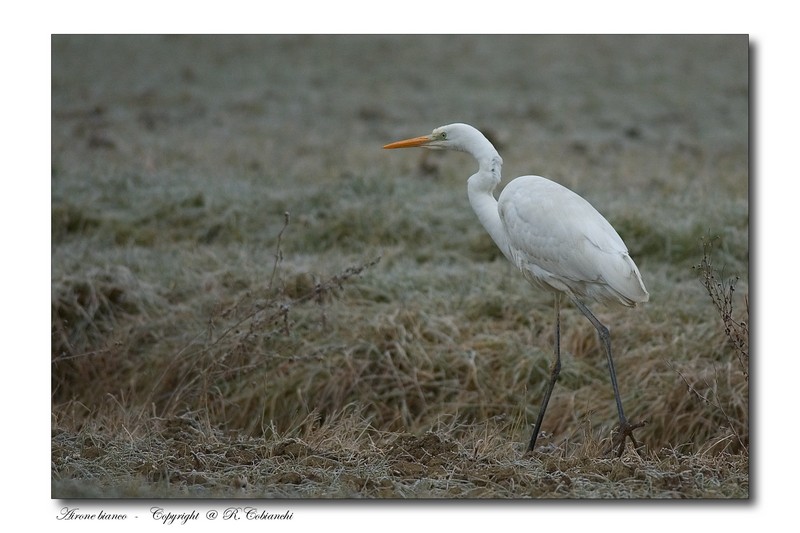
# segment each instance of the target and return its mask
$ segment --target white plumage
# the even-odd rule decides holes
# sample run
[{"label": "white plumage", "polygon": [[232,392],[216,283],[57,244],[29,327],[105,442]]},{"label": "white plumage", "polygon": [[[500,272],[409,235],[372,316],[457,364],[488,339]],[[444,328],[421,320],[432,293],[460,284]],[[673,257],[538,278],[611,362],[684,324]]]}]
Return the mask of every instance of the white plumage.
[{"label": "white plumage", "polygon": [[555,348],[550,380],[528,449],[534,448],[550,395],[560,371],[560,295],[565,294],[595,326],[605,347],[620,423],[619,430],[611,443],[621,456],[628,437],[639,447],[631,432],[645,423],[629,423],[624,415],[611,353],[609,331],[586,307],[584,301],[631,306],[648,301],[649,296],[638,269],[621,238],[608,221],[588,202],[572,191],[554,182],[540,176],[522,176],[511,181],[496,200],[493,193],[501,178],[502,159],[487,138],[471,125],[456,123],[434,129],[431,134],[387,144],[384,148],[422,147],[431,149],[463,151],[472,155],[478,162],[479,170],[467,180],[469,200],[477,216],[501,251],[533,285],[556,293],[555,302],[556,329]]},{"label": "white plumage", "polygon": [[641,276],[624,243],[612,226],[583,198],[561,185],[539,176],[522,176],[512,181],[502,192],[498,201],[498,212],[509,242],[510,260],[520,269],[527,280],[539,287],[562,292],[580,299],[631,306],[648,300],[649,296],[642,281]]}]

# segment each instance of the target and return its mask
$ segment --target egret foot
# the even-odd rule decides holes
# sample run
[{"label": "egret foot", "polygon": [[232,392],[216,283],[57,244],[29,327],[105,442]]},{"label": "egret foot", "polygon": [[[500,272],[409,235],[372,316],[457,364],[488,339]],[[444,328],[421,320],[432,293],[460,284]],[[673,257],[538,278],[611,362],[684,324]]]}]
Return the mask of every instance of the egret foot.
[{"label": "egret foot", "polygon": [[617,452],[616,456],[620,458],[625,448],[626,441],[629,437],[632,442],[635,449],[639,449],[641,446],[633,435],[633,431],[646,425],[648,421],[644,419],[642,422],[630,423],[626,421],[620,424],[612,434],[612,443],[608,450],[603,455],[607,455],[613,451],[616,447]]}]

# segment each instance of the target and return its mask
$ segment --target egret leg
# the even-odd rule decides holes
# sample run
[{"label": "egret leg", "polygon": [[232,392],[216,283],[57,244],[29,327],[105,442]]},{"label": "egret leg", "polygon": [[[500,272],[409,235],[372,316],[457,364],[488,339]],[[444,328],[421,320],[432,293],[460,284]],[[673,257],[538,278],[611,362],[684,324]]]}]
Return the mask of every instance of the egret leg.
[{"label": "egret leg", "polygon": [[536,423],[529,443],[528,452],[533,450],[540,431],[541,426],[548,403],[553,389],[561,369],[560,354],[560,294],[556,292],[555,299],[555,329],[554,358],[550,368],[550,379]]},{"label": "egret leg", "polygon": [[586,317],[593,325],[596,329],[602,342],[606,352],[611,381],[615,397],[619,419],[619,428],[613,437],[611,447],[604,453],[608,454],[615,448],[617,448],[617,457],[621,457],[625,447],[626,439],[630,438],[635,448],[641,447],[633,435],[633,431],[647,424],[647,421],[630,423],[625,416],[619,390],[612,356],[610,338],[610,333],[607,327],[602,324],[583,303],[574,297],[571,297],[572,302]]}]

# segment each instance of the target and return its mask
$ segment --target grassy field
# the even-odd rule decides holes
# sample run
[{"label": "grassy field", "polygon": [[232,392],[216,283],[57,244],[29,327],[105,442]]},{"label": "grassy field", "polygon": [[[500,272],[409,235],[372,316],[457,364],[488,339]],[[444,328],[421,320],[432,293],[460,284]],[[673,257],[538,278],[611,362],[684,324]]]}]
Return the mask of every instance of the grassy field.
[{"label": "grassy field", "polygon": [[[463,37],[297,36],[267,37],[52,37],[52,497],[376,498],[749,498],[748,281],[748,44],[746,36]],[[553,342],[552,296],[530,287],[498,251],[468,206],[465,182],[476,166],[467,155],[382,150],[381,145],[455,121],[469,122],[489,134],[504,159],[505,180],[531,172],[552,178],[586,197],[619,231],[640,268],[652,301],[637,310],[592,307],[611,329],[622,399],[629,417],[650,422],[636,433],[645,446],[618,459],[602,456],[617,419],[604,356],[593,327],[570,305],[562,311],[562,371],[543,425],[546,434],[533,454],[523,454],[546,385]]]}]

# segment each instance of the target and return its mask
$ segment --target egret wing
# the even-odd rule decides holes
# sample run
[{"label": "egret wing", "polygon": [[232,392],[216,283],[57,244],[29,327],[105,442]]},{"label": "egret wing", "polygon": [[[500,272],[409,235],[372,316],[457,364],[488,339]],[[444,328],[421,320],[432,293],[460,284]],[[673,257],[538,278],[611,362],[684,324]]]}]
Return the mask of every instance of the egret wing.
[{"label": "egret wing", "polygon": [[599,301],[615,301],[627,306],[646,300],[646,293],[639,272],[620,236],[602,215],[584,199],[572,191],[554,182],[538,176],[525,176],[514,180],[503,190],[498,202],[499,214],[507,233],[513,261],[530,281],[540,286]]}]

